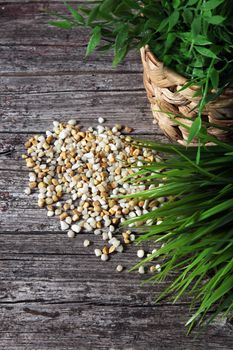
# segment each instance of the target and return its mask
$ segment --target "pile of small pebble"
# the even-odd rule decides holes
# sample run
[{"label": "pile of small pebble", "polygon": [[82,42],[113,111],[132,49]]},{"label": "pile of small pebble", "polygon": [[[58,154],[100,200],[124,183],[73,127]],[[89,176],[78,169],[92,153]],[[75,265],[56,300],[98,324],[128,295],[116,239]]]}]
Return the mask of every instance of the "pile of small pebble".
[{"label": "pile of small pebble", "polygon": [[[39,189],[38,206],[47,208],[48,217],[59,216],[61,230],[67,231],[68,237],[72,238],[80,232],[92,232],[96,235],[101,235],[106,243],[102,249],[95,249],[94,253],[104,261],[108,260],[111,253],[123,251],[125,246],[135,240],[135,236],[129,229],[122,233],[122,239],[117,239],[114,234],[116,227],[127,219],[142,215],[156,208],[156,203],[136,199],[130,200],[125,198],[117,199],[112,197],[136,192],[146,189],[145,185],[140,184],[136,186],[123,181],[126,177],[139,169],[135,168],[142,166],[144,161],[149,162],[156,161],[156,156],[151,150],[138,148],[130,142],[132,137],[121,134],[122,130],[129,133],[132,129],[116,125],[112,128],[103,127],[103,118],[99,118],[99,124],[95,129],[91,127],[84,131],[77,125],[75,120],[71,120],[67,123],[53,122],[53,131],[46,131],[46,135],[36,135],[30,138],[26,143],[27,154],[23,155],[27,166],[30,170],[29,177],[29,186],[24,192],[29,195],[32,191]],[[90,246],[90,240],[84,240],[84,247]],[[124,268],[119,264],[116,269],[120,273]]]}]

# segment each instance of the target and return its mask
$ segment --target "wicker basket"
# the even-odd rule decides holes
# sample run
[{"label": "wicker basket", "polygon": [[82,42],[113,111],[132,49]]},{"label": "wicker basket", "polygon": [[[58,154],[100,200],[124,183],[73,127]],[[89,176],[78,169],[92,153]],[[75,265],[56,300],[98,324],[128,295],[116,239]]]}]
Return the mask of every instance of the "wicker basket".
[{"label": "wicker basket", "polygon": [[[171,118],[169,118],[169,113],[176,116],[176,120],[186,125],[191,126],[193,120],[197,115],[197,107],[200,97],[192,97],[198,88],[197,86],[191,86],[177,93],[187,81],[185,78],[164,66],[152,53],[147,45],[141,49],[141,54],[144,71],[144,85],[151,105],[154,121],[171,140],[175,140],[184,145],[188,137],[188,130],[184,127],[180,126]],[[213,125],[219,126],[223,128],[232,128],[232,131],[228,131],[211,126],[207,129],[209,134],[217,136],[220,139],[226,141],[233,141],[233,89],[228,87],[224,92],[217,100],[208,104],[203,113],[203,120],[209,121]]]}]

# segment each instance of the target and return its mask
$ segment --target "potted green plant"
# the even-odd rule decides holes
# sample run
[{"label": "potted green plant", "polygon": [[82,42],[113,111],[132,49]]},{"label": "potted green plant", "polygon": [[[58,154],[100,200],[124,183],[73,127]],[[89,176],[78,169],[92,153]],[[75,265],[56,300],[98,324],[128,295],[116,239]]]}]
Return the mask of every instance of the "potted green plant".
[{"label": "potted green plant", "polygon": [[[232,126],[232,100],[233,92],[231,88],[232,78],[232,61],[233,15],[231,0],[156,0],[100,0],[77,7],[65,4],[70,15],[63,15],[55,14],[59,19],[50,22],[50,24],[69,30],[76,26],[91,28],[90,37],[87,47],[86,55],[91,54],[95,49],[102,51],[113,50],[113,65],[120,64],[131,49],[141,49],[144,72],[144,82],[155,120],[166,134],[173,140],[177,140],[181,143],[190,142],[197,136],[203,122],[208,128],[208,132],[224,139],[231,137],[228,128]],[[177,120],[191,127],[189,135],[186,128],[179,124]]]}]

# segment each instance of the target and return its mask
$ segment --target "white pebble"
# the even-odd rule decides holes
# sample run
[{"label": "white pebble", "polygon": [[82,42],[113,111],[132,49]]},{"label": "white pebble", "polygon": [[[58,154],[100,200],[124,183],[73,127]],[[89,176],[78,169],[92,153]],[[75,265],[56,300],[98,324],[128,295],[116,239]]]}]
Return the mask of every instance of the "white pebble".
[{"label": "white pebble", "polygon": [[156,253],[157,251],[156,247],[155,249],[152,250],[152,254]]},{"label": "white pebble", "polygon": [[54,216],[54,212],[52,211],[48,211],[47,214],[48,217],[50,217]]},{"label": "white pebble", "polygon": [[74,232],[78,233],[82,230],[81,229],[80,225],[76,224],[75,224],[71,226],[71,228]]},{"label": "white pebble", "polygon": [[137,255],[139,258],[143,258],[145,254],[144,250],[141,249],[137,251]]},{"label": "white pebble", "polygon": [[108,233],[107,232],[103,232],[102,235],[103,240],[108,240],[109,236],[108,238]]},{"label": "white pebble", "polygon": [[95,231],[94,229],[94,234],[96,235],[100,235],[101,234],[101,230],[100,229],[96,229]]},{"label": "white pebble", "polygon": [[145,270],[143,266],[140,266],[138,270],[139,274],[144,274],[145,272]]},{"label": "white pebble", "polygon": [[65,139],[68,135],[69,133],[67,129],[63,129],[60,133],[59,136],[60,139]]},{"label": "white pebble", "polygon": [[123,266],[122,265],[118,265],[116,268],[117,273],[118,272],[122,272],[123,270]]},{"label": "white pebble", "polygon": [[124,249],[123,245],[119,245],[116,249],[117,252],[122,253]]},{"label": "white pebble", "polygon": [[76,125],[76,120],[74,119],[72,119],[68,121],[69,126],[70,125],[74,125],[72,126]]},{"label": "white pebble", "polygon": [[69,227],[69,225],[64,221],[60,221],[61,230],[64,231],[68,229]]},{"label": "white pebble", "polygon": [[25,194],[30,195],[31,193],[31,189],[29,188],[27,188],[24,190]]},{"label": "white pebble", "polygon": [[131,241],[135,241],[135,237],[136,238],[134,234],[130,234],[130,239]]},{"label": "white pebble", "polygon": [[68,218],[67,216],[65,220],[66,222],[66,223],[70,225],[72,223],[72,219],[69,215]]},{"label": "white pebble", "polygon": [[101,117],[98,118],[98,123],[101,124],[103,124],[105,121],[105,119]]},{"label": "white pebble", "polygon": [[67,236],[70,238],[74,238],[75,236],[75,235],[74,231],[70,230],[67,232]]},{"label": "white pebble", "polygon": [[156,265],[155,266],[156,270],[159,272],[161,272],[161,266],[162,265],[158,264]]},{"label": "white pebble", "polygon": [[102,251],[99,249],[95,249],[94,252],[97,257],[101,256],[102,255]]},{"label": "white pebble", "polygon": [[90,242],[87,238],[85,241],[84,239],[83,245],[84,247],[88,247],[90,244]]},{"label": "white pebble", "polygon": [[103,261],[107,261],[109,257],[108,256],[107,254],[102,254],[101,257],[102,262]]}]

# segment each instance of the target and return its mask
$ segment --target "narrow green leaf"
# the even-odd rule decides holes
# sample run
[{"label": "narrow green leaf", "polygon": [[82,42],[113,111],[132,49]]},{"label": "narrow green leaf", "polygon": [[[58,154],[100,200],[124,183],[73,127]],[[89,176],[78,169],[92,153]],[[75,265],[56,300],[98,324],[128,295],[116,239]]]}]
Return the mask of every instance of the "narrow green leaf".
[{"label": "narrow green leaf", "polygon": [[121,28],[118,33],[116,37],[115,46],[115,51],[116,53],[124,47],[126,42],[128,38],[128,26],[129,25],[125,24],[121,26]]},{"label": "narrow green leaf", "polygon": [[205,19],[209,24],[218,25],[222,23],[223,21],[224,23],[225,18],[222,16],[217,15],[215,16],[209,17],[205,17]]},{"label": "narrow green leaf", "polygon": [[190,143],[198,134],[201,128],[202,122],[201,118],[199,117],[197,117],[192,124],[191,128],[190,129],[188,139],[188,143]]},{"label": "narrow green leaf", "polygon": [[182,15],[185,23],[189,25],[190,25],[191,22],[192,24],[193,16],[193,12],[189,9],[187,8],[186,10],[185,8]]},{"label": "narrow green leaf", "polygon": [[192,6],[196,4],[199,0],[190,0],[187,2],[187,6]]},{"label": "narrow green leaf", "polygon": [[113,62],[113,66],[115,66],[119,64],[125,57],[127,53],[128,49],[126,45],[125,47],[123,47],[116,52],[114,58]]},{"label": "narrow green leaf", "polygon": [[214,89],[217,90],[219,85],[219,72],[213,67],[211,70],[210,78]]},{"label": "narrow green leaf", "polygon": [[99,12],[99,6],[95,6],[95,8],[94,6],[88,15],[87,22],[88,25],[90,25],[97,19]]},{"label": "narrow green leaf", "polygon": [[172,3],[172,4],[174,8],[175,9],[179,7],[181,3],[181,0],[173,0]]},{"label": "narrow green leaf", "polygon": [[208,1],[203,3],[202,8],[204,10],[212,10],[218,7],[219,5],[225,1],[226,0],[210,0]]},{"label": "narrow green leaf", "polygon": [[160,23],[159,27],[157,28],[157,32],[162,32],[164,29],[169,23],[169,18],[164,18],[166,19],[163,19]]},{"label": "narrow green leaf", "polygon": [[171,48],[173,44],[176,39],[176,34],[172,32],[170,32],[169,34],[168,32],[167,38],[165,44],[165,51],[167,51]]},{"label": "narrow green leaf", "polygon": [[208,38],[203,35],[199,35],[201,34],[197,35],[194,39],[194,43],[197,45],[207,45],[212,44],[212,42],[208,40]]},{"label": "narrow green leaf", "polygon": [[202,23],[201,21],[201,17],[199,16],[200,17],[195,17],[191,25],[191,31],[193,35],[193,37],[197,36],[199,33],[200,35]]},{"label": "narrow green leaf", "polygon": [[85,24],[85,20],[84,20],[83,16],[78,13],[78,10],[76,10],[71,6],[69,4],[65,3],[66,8],[69,10],[75,20],[79,23],[84,25]]},{"label": "narrow green leaf", "polygon": [[169,26],[168,27],[168,31],[171,31],[177,23],[179,19],[179,15],[180,15],[178,10],[175,10],[170,16],[168,19]]},{"label": "narrow green leaf", "polygon": [[65,29],[69,29],[73,27],[73,24],[67,20],[62,20],[64,21],[49,21],[49,23],[50,25]]},{"label": "narrow green leaf", "polygon": [[95,26],[93,30],[87,47],[86,54],[87,55],[91,54],[98,45],[100,43],[101,37],[101,28],[99,26]]},{"label": "narrow green leaf", "polygon": [[195,46],[196,51],[200,53],[201,55],[211,58],[216,58],[216,59],[218,58],[214,52],[207,48],[206,48],[199,46]]},{"label": "narrow green leaf", "polygon": [[130,7],[134,9],[141,9],[140,5],[135,1],[133,0],[124,0],[124,4],[125,3]]}]

